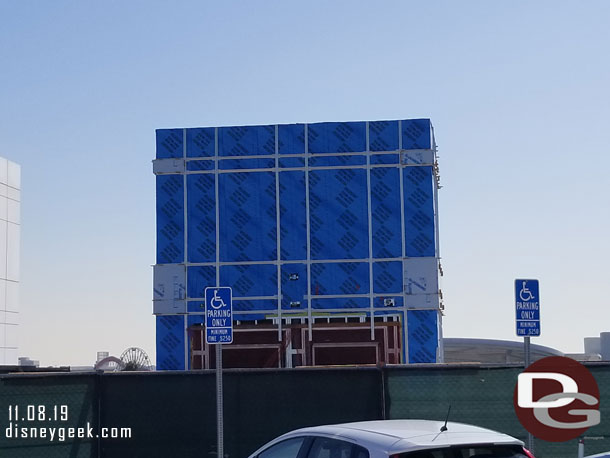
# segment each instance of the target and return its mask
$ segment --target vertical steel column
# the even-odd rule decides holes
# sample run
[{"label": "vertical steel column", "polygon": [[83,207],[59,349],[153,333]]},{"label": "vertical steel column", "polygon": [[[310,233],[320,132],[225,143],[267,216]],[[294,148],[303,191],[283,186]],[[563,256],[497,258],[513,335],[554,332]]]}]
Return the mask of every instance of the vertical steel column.
[{"label": "vertical steel column", "polygon": [[[223,417],[223,390],[222,367],[222,344],[215,344],[216,348],[216,389],[217,411],[217,458],[224,458]],[[219,226],[219,176],[218,135],[218,128],[215,128],[215,154],[214,158],[215,162],[215,195],[216,229],[216,286],[220,286],[220,248],[219,243],[220,239]]]},{"label": "vertical steel column", "polygon": [[277,263],[277,298],[278,320],[278,341],[282,342],[282,292],[281,269],[281,239],[280,202],[280,187],[279,180],[280,176],[279,169],[279,129],[278,125],[275,125],[275,186],[276,220],[276,249],[277,253],[276,257]]},{"label": "vertical steel column", "polygon": [[369,279],[369,296],[371,341],[375,339],[374,307],[373,286],[373,266],[372,221],[372,210],[371,185],[370,140],[369,122],[367,121],[365,125],[366,127],[366,157],[367,191],[367,207],[368,229],[368,257]]},{"label": "vertical steel column", "polygon": [[186,168],[187,148],[187,130],[185,127],[183,130],[183,187],[183,207],[184,229],[184,243],[183,247],[184,251],[184,258],[185,288],[184,295],[185,307],[183,319],[184,335],[184,369],[188,371],[190,359],[188,340],[188,277],[187,273],[188,253],[188,218],[187,203],[188,205],[187,188],[188,184],[187,179],[188,177]]},{"label": "vertical steel column", "polygon": [[407,306],[404,280],[405,274],[404,270],[406,257],[405,226],[404,195],[404,185],[403,172],[404,168],[402,162],[403,153],[402,130],[402,121],[398,120],[398,126],[399,162],[398,167],[399,177],[400,199],[401,238],[402,278],[403,292],[402,290],[403,302],[403,324],[402,329],[403,343],[404,363],[409,363],[408,342],[408,331]]},{"label": "vertical steel column", "polygon": [[308,126],[306,123],[304,127],[305,163],[305,177],[306,211],[306,230],[307,242],[306,240],[307,258],[306,266],[307,268],[307,292],[306,296],[308,303],[308,337],[311,342],[312,338],[312,310],[311,287],[311,247],[310,236],[311,238],[310,229],[310,210],[309,187],[309,161]]},{"label": "vertical steel column", "polygon": [[438,318],[437,327],[439,339],[438,345],[437,358],[437,363],[445,363],[444,356],[444,348],[443,337],[442,316],[443,318],[442,311],[438,308],[437,314]]},{"label": "vertical steel column", "polygon": [[437,294],[439,298],[438,309],[438,321],[437,325],[438,333],[438,340],[437,363],[444,363],[444,346],[443,339],[442,316],[442,311],[440,308],[440,284],[441,280],[440,269],[440,246],[439,223],[438,198],[438,191],[440,188],[440,177],[438,169],[437,147],[434,136],[434,130],[431,125],[431,146],[433,150],[433,159],[434,163],[433,167],[434,179],[433,187],[434,209],[435,239],[435,250],[437,261],[437,267],[438,289]]},{"label": "vertical steel column", "polygon": [[218,136],[218,128],[215,128],[215,141],[214,170],[215,194],[215,227],[216,235],[215,233],[216,251],[215,253],[216,257],[216,286],[220,286],[220,248],[219,244],[220,240],[219,225],[219,175]]}]

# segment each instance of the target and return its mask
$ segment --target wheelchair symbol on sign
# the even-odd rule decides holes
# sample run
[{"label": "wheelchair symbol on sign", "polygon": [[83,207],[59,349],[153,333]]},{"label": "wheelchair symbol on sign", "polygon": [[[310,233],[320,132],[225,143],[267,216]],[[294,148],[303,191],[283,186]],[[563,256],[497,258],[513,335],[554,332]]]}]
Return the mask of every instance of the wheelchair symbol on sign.
[{"label": "wheelchair symbol on sign", "polygon": [[222,298],[217,295],[218,291],[219,290],[214,290],[214,296],[211,298],[210,303],[213,309],[218,309],[222,307],[225,307],[226,305],[222,299]]},{"label": "wheelchair symbol on sign", "polygon": [[527,281],[523,281],[522,283],[522,287],[520,291],[519,295],[522,301],[527,302],[528,302],[534,299],[534,297],[530,290],[526,286]]}]

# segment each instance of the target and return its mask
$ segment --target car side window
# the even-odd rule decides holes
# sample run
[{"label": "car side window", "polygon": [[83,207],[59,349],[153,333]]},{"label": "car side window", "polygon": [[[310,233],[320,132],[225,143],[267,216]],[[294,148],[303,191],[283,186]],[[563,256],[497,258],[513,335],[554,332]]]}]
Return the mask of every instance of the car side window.
[{"label": "car side window", "polygon": [[447,448],[409,452],[399,455],[400,458],[527,458],[520,450],[519,446],[493,446],[489,447],[483,446],[454,446]]},{"label": "car side window", "polygon": [[492,446],[494,447],[473,447],[461,449],[462,457],[467,458],[527,458],[518,448],[512,447]]},{"label": "car side window", "polygon": [[369,453],[365,448],[349,442],[329,438],[317,437],[314,441],[311,447],[307,458],[369,458]]},{"label": "car side window", "polygon": [[275,444],[258,454],[258,458],[297,458],[299,452],[305,440],[305,437],[294,438],[285,440]]},{"label": "car side window", "polygon": [[442,450],[435,451],[423,450],[422,451],[412,452],[411,454],[407,454],[409,458],[445,458],[446,456]]}]

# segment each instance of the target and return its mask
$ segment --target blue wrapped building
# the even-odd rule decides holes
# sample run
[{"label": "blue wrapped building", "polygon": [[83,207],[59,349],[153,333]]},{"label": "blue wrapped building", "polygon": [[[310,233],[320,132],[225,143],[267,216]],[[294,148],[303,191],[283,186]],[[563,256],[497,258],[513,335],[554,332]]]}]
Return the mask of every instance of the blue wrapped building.
[{"label": "blue wrapped building", "polygon": [[[157,129],[157,154],[152,166],[156,176],[157,252],[154,273],[153,311],[157,322],[157,368],[166,371],[210,366],[210,354],[197,333],[204,321],[204,289],[209,286],[232,286],[236,332],[242,327],[244,336],[232,350],[234,366],[258,366],[251,357],[248,363],[236,356],[254,348],[269,350],[274,366],[287,367],[325,363],[418,363],[442,361],[441,332],[437,198],[438,178],[433,127],[428,119],[172,129]],[[257,330],[268,332],[263,340],[252,337]],[[195,355],[201,355],[207,363],[193,364]]]}]

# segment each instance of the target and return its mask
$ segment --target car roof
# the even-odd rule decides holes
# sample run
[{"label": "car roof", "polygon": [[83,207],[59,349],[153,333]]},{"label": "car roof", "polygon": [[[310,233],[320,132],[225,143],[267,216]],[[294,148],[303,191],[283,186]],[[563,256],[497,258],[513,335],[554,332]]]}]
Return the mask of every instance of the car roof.
[{"label": "car roof", "polygon": [[441,432],[441,427],[446,423],[442,421],[420,420],[378,420],[303,428],[286,434],[282,438],[304,435],[318,435],[346,439],[367,447],[374,447],[390,453],[397,453],[434,447],[445,447],[450,445],[469,444],[507,444],[524,445],[521,441],[505,434],[479,427],[455,422],[447,422],[447,431]]}]

